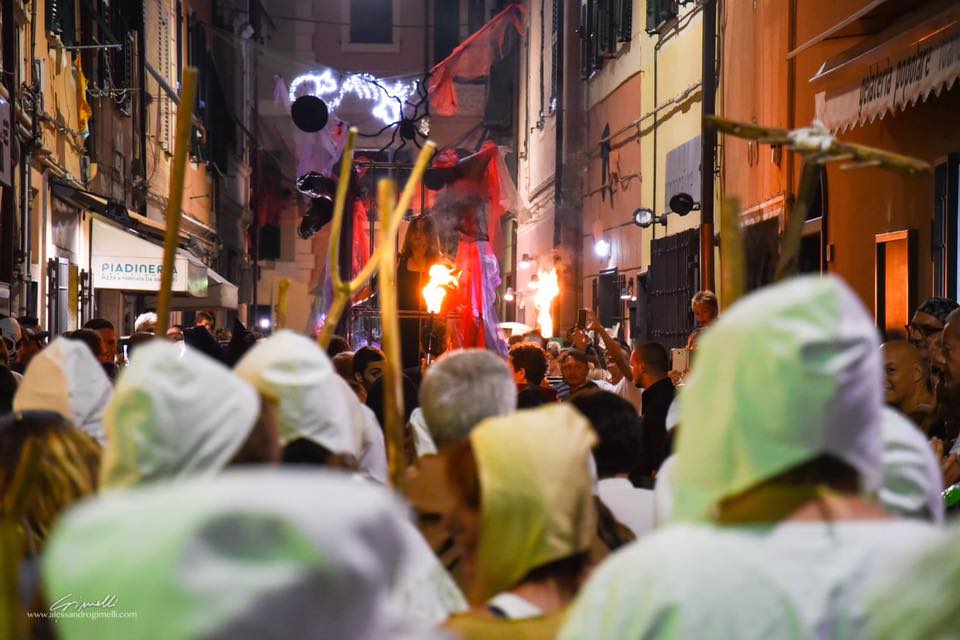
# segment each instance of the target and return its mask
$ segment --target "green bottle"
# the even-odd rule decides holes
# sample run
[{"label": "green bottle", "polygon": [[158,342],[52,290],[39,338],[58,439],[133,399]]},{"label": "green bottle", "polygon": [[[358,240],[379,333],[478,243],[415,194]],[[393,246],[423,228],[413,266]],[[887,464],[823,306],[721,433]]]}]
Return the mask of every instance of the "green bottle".
[{"label": "green bottle", "polygon": [[946,511],[956,510],[960,505],[960,483],[956,483],[947,488],[942,492],[942,496],[945,502]]}]

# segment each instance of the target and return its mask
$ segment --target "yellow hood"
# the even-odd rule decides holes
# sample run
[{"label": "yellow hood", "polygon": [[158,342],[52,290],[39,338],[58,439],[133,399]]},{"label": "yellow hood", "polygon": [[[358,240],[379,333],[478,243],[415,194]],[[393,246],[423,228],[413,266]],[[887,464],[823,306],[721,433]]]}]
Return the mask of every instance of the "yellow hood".
[{"label": "yellow hood", "polygon": [[568,405],[555,405],[486,420],[472,431],[470,438],[477,464],[481,490],[481,523],[476,576],[471,595],[474,602],[480,603],[501,592],[512,588],[533,569],[587,550],[597,529],[592,495],[591,450],[597,440],[586,419]]}]

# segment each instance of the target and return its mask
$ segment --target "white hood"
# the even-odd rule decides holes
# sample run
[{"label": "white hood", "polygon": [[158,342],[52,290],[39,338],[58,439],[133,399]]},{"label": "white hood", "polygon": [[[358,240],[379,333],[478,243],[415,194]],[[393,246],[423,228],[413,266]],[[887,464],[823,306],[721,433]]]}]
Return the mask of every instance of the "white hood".
[{"label": "white hood", "polygon": [[874,493],[883,479],[882,423],[882,373],[878,334],[873,320],[850,288],[836,277],[797,277],[747,296],[718,318],[700,340],[697,361],[684,391],[678,396],[683,423],[677,438],[675,517],[679,520],[708,518],[712,508],[720,501],[823,454],[831,454],[859,471],[865,492]]},{"label": "white hood", "polygon": [[105,442],[105,432],[103,424],[103,414],[113,394],[113,388],[102,367],[85,343],[61,337],[55,340],[32,359],[18,388],[14,401],[14,411],[43,410],[54,411],[69,419],[76,427],[94,437],[102,446]]},{"label": "white hood", "polygon": [[348,454],[359,458],[360,442],[357,432],[351,425],[351,413],[348,404],[349,397],[339,391],[335,381],[340,379],[326,353],[312,340],[288,330],[282,330],[257,344],[245,354],[235,367],[236,374],[258,389],[261,394],[278,402],[281,443],[286,444],[298,438],[306,438],[337,454]]},{"label": "white hood", "polygon": [[54,531],[43,559],[44,587],[52,602],[70,594],[90,601],[117,593],[116,611],[135,611],[138,618],[107,626],[79,617],[60,620],[57,634],[66,640],[112,637],[139,638],[338,638],[367,639],[425,637],[425,629],[415,630],[414,612],[393,591],[415,556],[404,507],[388,491],[344,474],[326,471],[260,469],[227,471],[218,476],[106,494],[71,511]]},{"label": "white hood", "polygon": [[939,524],[944,520],[945,504],[942,497],[943,477],[932,448],[925,437],[909,419],[897,411],[885,407],[883,411],[883,445],[884,471],[883,484],[879,492],[880,503],[892,514],[923,519]]},{"label": "white hood", "polygon": [[162,340],[155,340],[138,347],[130,363],[119,376],[114,396],[108,407],[104,418],[108,439],[101,470],[101,484],[105,487],[128,486],[141,483],[217,473],[224,468],[250,435],[260,415],[260,398],[254,389],[221,364],[193,350],[182,350],[176,344]]}]

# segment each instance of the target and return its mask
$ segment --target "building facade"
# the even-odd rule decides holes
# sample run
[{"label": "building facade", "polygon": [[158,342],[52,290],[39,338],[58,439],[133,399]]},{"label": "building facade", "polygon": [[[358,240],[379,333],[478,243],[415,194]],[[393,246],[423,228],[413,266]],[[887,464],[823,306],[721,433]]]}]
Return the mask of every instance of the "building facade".
[{"label": "building facade", "polygon": [[[375,176],[391,176],[402,185],[418,150],[412,141],[403,145],[396,126],[389,126],[400,115],[384,108],[381,91],[369,79],[394,92],[423,81],[427,71],[450,54],[461,41],[479,29],[507,3],[500,0],[333,0],[321,3],[308,0],[279,0],[270,3],[271,28],[256,61],[260,136],[263,141],[262,176],[273,176],[264,187],[258,250],[260,271],[257,289],[257,323],[267,327],[276,318],[282,280],[287,289],[285,315],[288,328],[311,333],[321,321],[330,295],[326,285],[329,224],[307,240],[298,236],[298,225],[311,202],[297,193],[296,177],[322,163],[314,152],[317,135],[331,136],[338,124],[357,127],[361,134],[355,156],[372,162],[365,183],[373,186]],[[460,108],[453,116],[430,115],[421,122],[421,129],[442,149],[449,148],[476,151],[484,138],[492,137],[513,153],[515,109],[490,109],[490,80],[456,84]],[[321,134],[305,134],[296,129],[290,115],[290,101],[304,92],[317,91],[331,105],[331,119]],[[362,241],[371,249],[378,227],[374,214],[365,222]],[[406,100],[405,114],[415,115],[409,105],[421,100],[414,91]],[[515,69],[497,78],[512,88]],[[499,98],[503,105],[515,105],[515,97]],[[426,104],[417,106],[415,116],[426,113]],[[331,173],[332,162],[321,171]],[[366,80],[355,75],[363,71]]]},{"label": "building facade", "polygon": [[15,174],[3,203],[3,255],[14,258],[0,273],[10,295],[4,313],[35,317],[54,334],[77,328],[90,317],[108,317],[123,334],[132,332],[135,315],[155,307],[167,204],[166,200],[182,69],[191,64],[200,71],[194,138],[186,173],[180,243],[174,286],[175,320],[190,320],[192,311],[203,307],[219,313],[222,324],[241,311],[237,285],[242,280],[246,258],[246,229],[252,218],[249,203],[249,158],[253,143],[243,135],[243,61],[213,54],[213,32],[231,29],[238,2],[208,0],[124,2],[57,0],[3,3],[4,46],[17,73],[4,79],[15,127],[14,154],[1,150]]},{"label": "building facade", "polygon": [[[960,95],[955,83],[960,74],[960,32],[957,27],[960,10],[954,1],[880,2],[820,2],[729,0],[723,3],[722,112],[730,118],[785,128],[808,126],[817,120],[844,141],[873,146],[925,160],[936,168],[932,173],[909,176],[867,167],[847,168],[836,162],[821,173],[817,203],[806,222],[800,262],[805,270],[836,273],[849,282],[889,335],[901,333],[919,300],[934,295],[957,298],[957,223],[960,212],[957,201]],[[723,142],[723,191],[740,197],[753,272],[763,273],[784,220],[792,205],[802,163],[792,154],[728,137]]]},{"label": "building facade", "polygon": [[[693,325],[688,299],[702,285],[699,211],[682,216],[670,213],[670,199],[679,193],[688,193],[700,209],[701,169],[703,4],[639,0],[628,1],[598,0],[539,2],[528,2],[529,19],[522,65],[520,161],[518,187],[529,205],[529,213],[519,224],[517,254],[538,267],[520,271],[518,284],[518,319],[536,325],[529,281],[537,271],[558,264],[561,272],[561,291],[558,308],[560,333],[575,323],[577,308],[596,309],[605,327],[619,327],[619,337],[629,341],[657,340],[669,346],[681,346]],[[655,222],[643,228],[634,222],[634,213],[646,209]],[[712,182],[713,166],[706,173]]]}]

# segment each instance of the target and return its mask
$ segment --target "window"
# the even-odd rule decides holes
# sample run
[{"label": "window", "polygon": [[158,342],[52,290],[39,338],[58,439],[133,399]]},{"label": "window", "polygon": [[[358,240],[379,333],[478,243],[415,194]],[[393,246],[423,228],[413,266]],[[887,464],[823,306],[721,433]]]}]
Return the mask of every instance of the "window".
[{"label": "window", "polygon": [[460,10],[458,2],[435,2],[434,7],[434,63],[444,60],[460,42],[459,34]]},{"label": "window", "polygon": [[678,14],[678,0],[647,0],[647,33],[655,33],[668,22],[676,18]]},{"label": "window", "polygon": [[[585,79],[601,68],[605,59],[616,57],[620,52],[622,44],[629,42],[632,37],[632,7],[634,0],[581,0],[581,25],[579,31],[581,42],[581,76]],[[648,3],[654,3],[658,0],[648,0]]]},{"label": "window", "polygon": [[[165,0],[154,0],[150,5],[150,32],[152,32],[152,41],[148,50],[148,59],[153,63],[158,74],[174,89],[179,88],[179,78],[174,78],[175,62],[171,49],[176,45],[171,40],[175,34],[172,23],[174,19]],[[162,149],[168,153],[173,153],[175,106],[165,89],[157,83],[156,90],[158,125],[154,130]]]},{"label": "window", "polygon": [[76,14],[75,0],[47,0],[45,17],[47,32],[59,38],[64,46],[72,46],[76,44]]},{"label": "window", "polygon": [[350,0],[350,42],[356,44],[393,44],[393,0]]}]

